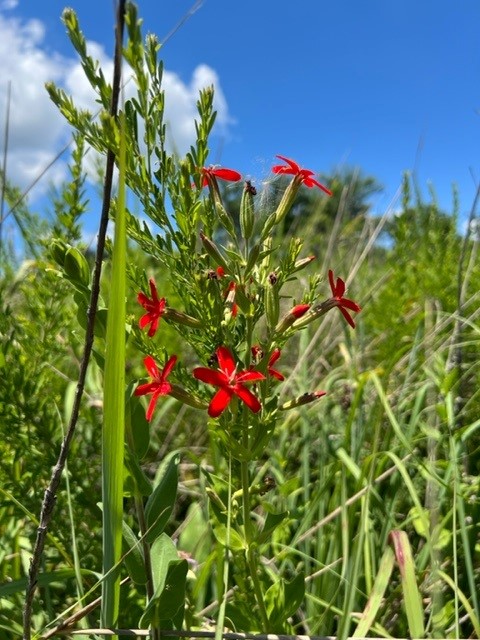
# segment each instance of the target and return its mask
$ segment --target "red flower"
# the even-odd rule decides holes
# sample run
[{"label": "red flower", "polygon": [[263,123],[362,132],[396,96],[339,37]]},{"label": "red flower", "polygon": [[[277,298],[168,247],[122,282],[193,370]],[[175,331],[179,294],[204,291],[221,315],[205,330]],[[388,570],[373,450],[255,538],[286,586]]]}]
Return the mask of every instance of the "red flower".
[{"label": "red flower", "polygon": [[343,297],[345,290],[345,282],[339,277],[335,283],[333,271],[329,269],[328,275],[332,293],[332,297],[335,302],[335,306],[337,306],[348,323],[353,328],[355,328],[355,322],[346,309],[357,312],[361,311],[361,307],[354,301]]},{"label": "red flower", "polygon": [[224,168],[220,168],[210,167],[208,168],[204,167],[201,171],[203,176],[202,187],[208,186],[209,182],[212,178],[218,178],[226,181],[230,181],[235,182],[241,179],[241,174],[235,170]]},{"label": "red flower", "polygon": [[272,169],[273,173],[285,175],[286,174],[295,176],[302,183],[309,188],[316,186],[318,187],[327,194],[331,196],[332,192],[326,187],[313,178],[314,172],[307,169],[301,169],[297,163],[292,160],[278,154],[277,157],[286,162],[288,166],[282,165],[275,165]]},{"label": "red flower", "polygon": [[219,371],[204,367],[198,367],[193,370],[194,377],[203,382],[219,387],[209,404],[208,413],[212,418],[218,417],[226,408],[234,395],[240,398],[248,407],[253,412],[257,413],[262,408],[258,398],[242,383],[266,379],[264,375],[257,371],[249,370],[237,373],[235,362],[231,353],[226,347],[220,346],[216,351],[219,367]]},{"label": "red flower", "polygon": [[[282,382],[286,378],[280,372],[272,367],[279,358],[281,354],[281,350],[277,347],[272,353],[269,359],[268,364],[268,374],[273,377]],[[258,362],[262,359],[264,354],[262,350],[258,345],[254,345],[251,349],[252,355],[254,359]]]},{"label": "red flower", "polygon": [[146,414],[146,419],[150,422],[157,401],[160,396],[168,394],[172,388],[171,384],[166,380],[177,360],[177,356],[173,354],[167,362],[161,372],[159,370],[154,360],[151,356],[146,356],[144,360],[144,364],[151,378],[151,382],[139,385],[133,393],[137,396],[145,395],[151,393],[152,395]]},{"label": "red flower", "polygon": [[159,300],[155,283],[155,282],[152,277],[149,282],[152,299],[151,300],[142,292],[139,293],[137,297],[138,302],[147,310],[147,313],[142,316],[139,321],[139,326],[142,329],[149,324],[151,325],[148,334],[149,337],[153,337],[158,328],[160,318],[165,311],[166,303],[165,297]]}]

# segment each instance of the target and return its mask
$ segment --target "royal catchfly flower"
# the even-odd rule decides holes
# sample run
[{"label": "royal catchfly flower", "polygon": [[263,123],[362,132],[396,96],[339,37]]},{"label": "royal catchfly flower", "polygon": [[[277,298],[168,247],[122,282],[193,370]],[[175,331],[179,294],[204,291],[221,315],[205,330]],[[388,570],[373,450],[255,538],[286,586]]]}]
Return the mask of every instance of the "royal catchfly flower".
[{"label": "royal catchfly flower", "polygon": [[346,288],[345,283],[339,276],[335,282],[333,271],[329,270],[328,274],[332,295],[332,299],[334,302],[334,306],[337,306],[349,325],[353,328],[355,328],[355,322],[346,309],[356,312],[361,311],[361,307],[354,301],[343,297]]},{"label": "royal catchfly flower", "polygon": [[218,370],[202,367],[198,367],[193,370],[193,374],[195,378],[205,383],[220,387],[209,403],[208,413],[210,417],[216,418],[226,409],[234,395],[241,399],[248,407],[252,412],[256,413],[261,410],[261,405],[258,399],[243,383],[253,382],[265,379],[264,375],[257,371],[251,370],[237,372],[235,361],[230,351],[225,346],[221,346],[216,350],[216,354],[219,366]]},{"label": "royal catchfly flower", "polygon": [[284,161],[288,165],[275,165],[272,169],[273,173],[281,175],[292,175],[302,184],[309,188],[316,186],[330,196],[333,194],[329,189],[313,178],[314,172],[307,169],[301,169],[298,164],[294,161],[278,154],[277,157]]},{"label": "royal catchfly flower", "polygon": [[146,309],[147,313],[142,316],[139,321],[139,325],[141,329],[145,328],[150,323],[150,328],[148,332],[148,337],[153,337],[155,334],[158,328],[160,318],[165,311],[166,302],[165,298],[159,299],[154,279],[152,277],[149,282],[152,299],[150,299],[142,292],[139,293],[137,297],[138,302]]},{"label": "royal catchfly flower", "polygon": [[167,395],[171,391],[172,385],[166,380],[177,360],[177,355],[172,355],[161,372],[151,355],[144,358],[144,364],[148,373],[152,379],[151,382],[139,385],[135,390],[134,394],[137,396],[153,394],[146,412],[146,419],[150,422],[157,401],[160,396]]},{"label": "royal catchfly flower", "polygon": [[218,178],[222,180],[235,182],[241,179],[241,174],[235,170],[231,169],[216,167],[213,166],[208,168],[205,167],[201,169],[203,179],[202,182],[202,187],[208,186],[209,182],[214,178]]}]

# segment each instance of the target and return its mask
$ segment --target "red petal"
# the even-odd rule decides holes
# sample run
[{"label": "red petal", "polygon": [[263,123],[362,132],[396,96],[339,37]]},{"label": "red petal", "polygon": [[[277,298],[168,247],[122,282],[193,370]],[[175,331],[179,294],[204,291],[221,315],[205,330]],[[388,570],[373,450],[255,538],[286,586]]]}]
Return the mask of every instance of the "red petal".
[{"label": "red petal", "polygon": [[339,308],[342,314],[348,323],[352,328],[355,328],[355,323],[353,319],[347,311],[341,306],[339,306]]},{"label": "red petal", "polygon": [[151,421],[151,420],[155,407],[158,397],[158,395],[154,394],[151,399],[149,403],[149,405],[147,409],[146,416],[147,421]]},{"label": "red petal", "polygon": [[146,308],[147,308],[147,305],[149,305],[150,301],[148,297],[142,292],[141,292],[137,294],[137,299],[140,304]]},{"label": "red petal", "polygon": [[237,171],[230,169],[222,168],[214,169],[216,168],[208,170],[211,174],[223,180],[230,181],[237,181],[241,179],[241,174]]},{"label": "red petal", "polygon": [[144,364],[147,371],[153,380],[159,377],[159,371],[157,366],[152,356],[146,356],[144,359]]},{"label": "red petal", "polygon": [[281,350],[277,348],[272,352],[272,354],[270,357],[268,364],[269,366],[273,366],[275,363],[279,358],[281,354]]},{"label": "red petal", "polygon": [[296,175],[296,172],[290,168],[282,165],[276,165],[272,167],[272,172],[279,175]]},{"label": "red petal", "polygon": [[248,407],[251,411],[255,413],[259,412],[261,408],[261,404],[256,396],[248,389],[239,384],[235,386],[233,391]]},{"label": "red petal", "polygon": [[230,401],[233,394],[232,390],[225,388],[220,388],[213,397],[209,404],[208,413],[210,417],[215,418],[219,416],[225,409],[228,405]]},{"label": "red petal", "polygon": [[341,306],[345,307],[353,311],[357,312],[361,311],[361,307],[355,302],[352,300],[346,298],[342,298],[340,302],[341,302]]},{"label": "red petal", "polygon": [[172,355],[165,365],[162,374],[162,379],[164,382],[174,367],[177,360],[177,356],[176,355]]},{"label": "red petal", "polygon": [[331,291],[333,296],[335,296],[335,290],[334,275],[332,270],[331,269],[328,271],[328,275]]},{"label": "red petal", "polygon": [[242,383],[246,382],[264,380],[265,376],[261,373],[257,371],[252,370],[248,370],[238,374],[236,377],[236,382],[240,382]]},{"label": "red petal", "polygon": [[149,281],[150,288],[152,299],[154,302],[158,302],[158,296],[156,287],[155,282],[153,278],[152,277]]},{"label": "red petal", "polygon": [[198,367],[193,370],[193,374],[195,378],[203,382],[217,386],[223,387],[228,385],[228,378],[224,373],[204,367]]},{"label": "red petal", "polygon": [[135,390],[134,395],[139,396],[149,394],[154,392],[158,384],[157,382],[151,382],[140,385],[139,384]]},{"label": "red petal", "polygon": [[328,275],[331,289],[333,297],[338,299],[342,297],[345,292],[345,282],[341,278],[337,278],[336,283],[335,283],[333,271],[329,269]]},{"label": "red petal", "polygon": [[236,367],[235,362],[232,355],[228,349],[224,346],[220,346],[216,352],[220,368],[228,377],[230,379],[234,372]]},{"label": "red petal", "polygon": [[296,174],[300,173],[301,170],[299,165],[294,161],[293,160],[288,158],[281,155],[277,155],[275,156],[279,158],[288,164],[292,171],[296,173]]},{"label": "red petal", "polygon": [[331,191],[326,187],[316,180],[310,177],[309,177],[305,179],[304,178],[304,183],[307,187],[312,188],[310,187],[316,186],[318,187],[328,195],[331,196],[333,195]]},{"label": "red petal", "polygon": [[268,368],[270,369],[268,370],[270,375],[280,381],[286,380],[285,379],[285,377],[278,371],[272,368]]},{"label": "red petal", "polygon": [[151,326],[148,332],[148,337],[153,337],[155,334],[158,328],[159,322],[159,316],[150,316],[151,320]]},{"label": "red petal", "polygon": [[148,313],[144,315],[139,319],[139,325],[141,329],[145,328],[151,321],[151,315],[152,314]]}]

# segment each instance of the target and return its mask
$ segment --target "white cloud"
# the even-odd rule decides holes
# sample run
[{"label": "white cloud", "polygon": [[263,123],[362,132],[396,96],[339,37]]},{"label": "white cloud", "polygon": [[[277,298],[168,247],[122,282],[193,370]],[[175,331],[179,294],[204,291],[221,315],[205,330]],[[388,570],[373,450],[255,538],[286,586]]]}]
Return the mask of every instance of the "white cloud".
[{"label": "white cloud", "polygon": [[[50,100],[44,86],[46,81],[52,81],[66,89],[78,106],[96,112],[99,106],[77,59],[66,57],[47,48],[45,44],[45,28],[42,22],[36,19],[24,20],[12,14],[6,15],[1,10],[16,8],[16,0],[0,0],[0,107],[0,149],[3,149],[8,87],[11,82],[11,92],[7,176],[15,185],[26,188],[36,179],[51,161],[69,138],[69,126]],[[214,107],[218,110],[216,131],[226,136],[228,127],[232,122],[228,110],[228,106],[216,72],[206,65],[200,65],[194,70],[190,83],[185,83],[177,74],[166,70],[163,76],[166,95],[166,109],[165,118],[172,147],[182,154],[188,149],[195,136],[194,119],[197,115],[196,106],[199,88],[214,84],[216,90]],[[100,43],[88,42],[89,54],[99,60],[106,78],[111,78],[113,63]],[[47,189],[51,182],[58,183],[65,174],[65,161],[63,158],[50,169],[35,190],[36,194]],[[134,92],[134,82],[129,82],[126,94]]]},{"label": "white cloud", "polygon": [[0,3],[0,10],[10,10],[16,8],[18,5],[18,0],[2,0]]}]

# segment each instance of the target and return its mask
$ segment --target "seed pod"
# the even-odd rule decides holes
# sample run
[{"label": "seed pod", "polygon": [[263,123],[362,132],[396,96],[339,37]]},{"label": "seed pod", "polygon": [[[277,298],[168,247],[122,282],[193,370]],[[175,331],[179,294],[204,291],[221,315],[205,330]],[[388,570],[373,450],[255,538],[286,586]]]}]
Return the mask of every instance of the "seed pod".
[{"label": "seed pod", "polygon": [[242,235],[246,240],[250,238],[253,232],[254,220],[254,204],[253,199],[256,194],[256,189],[251,185],[250,181],[246,181],[240,204],[240,224]]},{"label": "seed pod", "polygon": [[279,295],[276,276],[273,278],[271,273],[270,275],[264,289],[264,297],[265,311],[268,325],[271,331],[275,327],[278,321],[280,308],[279,301]]},{"label": "seed pod", "polygon": [[204,235],[201,231],[200,235],[203,245],[206,251],[218,266],[220,266],[227,272],[229,271],[229,267],[224,257],[215,243]]}]

